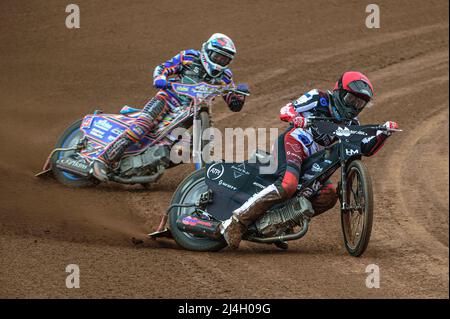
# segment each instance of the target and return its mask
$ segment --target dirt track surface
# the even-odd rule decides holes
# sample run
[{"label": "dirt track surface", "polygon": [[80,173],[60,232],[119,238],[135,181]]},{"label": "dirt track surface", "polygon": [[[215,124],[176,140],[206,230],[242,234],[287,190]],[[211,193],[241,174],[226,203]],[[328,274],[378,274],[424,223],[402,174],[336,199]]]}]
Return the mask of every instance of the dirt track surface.
[{"label": "dirt track surface", "polygon": [[[286,1],[276,6],[270,1],[231,1],[217,11],[206,1],[163,1],[157,6],[145,1],[133,1],[125,5],[120,1],[76,1],[81,9],[81,30],[65,29],[65,1],[16,1],[2,0],[0,4],[0,88],[1,117],[0,136],[2,155],[0,161],[0,297],[63,297],[232,298],[302,298],[321,297],[391,298],[448,297],[448,270],[449,146],[448,135],[449,99],[448,1],[377,1],[381,9],[381,29],[367,29],[364,24],[366,3],[362,1]],[[278,119],[278,108],[310,88],[330,89],[339,74],[350,68],[366,72],[375,84],[377,103],[360,117],[364,123],[381,123],[387,120],[396,120],[405,131],[392,137],[378,154],[366,160],[374,181],[375,215],[372,239],[363,258],[351,258],[344,249],[337,208],[315,219],[307,236],[300,241],[291,243],[288,251],[281,251],[272,246],[245,243],[238,252],[196,253],[182,250],[171,240],[149,241],[137,248],[131,244],[130,237],[142,237],[156,227],[177,185],[193,168],[188,165],[171,170],[148,192],[140,188],[111,185],[90,189],[69,189],[52,180],[38,180],[33,175],[38,172],[60,133],[73,121],[97,108],[116,113],[122,105],[140,106],[155,93],[150,80],[154,66],[183,49],[196,48],[214,32],[223,32],[235,40],[239,53],[232,67],[237,81],[250,83],[252,95],[241,114],[231,114],[223,103],[215,104],[216,127],[285,127]],[[72,263],[79,264],[81,272],[81,289],[67,289],[65,267]],[[381,289],[367,289],[365,267],[373,262],[381,268]]]}]

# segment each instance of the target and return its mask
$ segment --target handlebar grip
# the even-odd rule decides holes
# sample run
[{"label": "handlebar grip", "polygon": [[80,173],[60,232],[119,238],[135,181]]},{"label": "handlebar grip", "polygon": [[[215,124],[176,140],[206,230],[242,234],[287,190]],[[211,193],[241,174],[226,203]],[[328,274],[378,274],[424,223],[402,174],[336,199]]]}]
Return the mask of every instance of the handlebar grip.
[{"label": "handlebar grip", "polygon": [[375,129],[383,131],[397,132],[401,132],[404,130],[400,129],[393,129],[385,127],[385,126],[380,125]]},{"label": "handlebar grip", "polygon": [[250,93],[249,92],[245,92],[236,90],[233,90],[231,91],[245,96],[250,96]]}]

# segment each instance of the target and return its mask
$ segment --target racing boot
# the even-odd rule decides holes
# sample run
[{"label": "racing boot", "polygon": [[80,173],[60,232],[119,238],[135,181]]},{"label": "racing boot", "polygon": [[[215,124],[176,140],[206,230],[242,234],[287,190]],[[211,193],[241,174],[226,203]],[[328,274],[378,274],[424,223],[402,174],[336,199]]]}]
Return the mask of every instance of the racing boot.
[{"label": "racing boot", "polygon": [[125,151],[133,142],[128,136],[127,134],[124,134],[107,146],[107,147],[103,152],[93,164],[93,170],[92,172],[93,176],[103,182],[108,180],[108,174],[112,165],[119,160],[123,155]]},{"label": "racing boot", "polygon": [[260,217],[272,206],[284,198],[284,190],[280,187],[279,189],[273,184],[255,194],[240,207],[233,211],[233,214],[231,218],[223,222],[222,227],[222,233],[228,245],[231,249],[237,249],[239,246],[243,235],[250,224],[254,222]]}]

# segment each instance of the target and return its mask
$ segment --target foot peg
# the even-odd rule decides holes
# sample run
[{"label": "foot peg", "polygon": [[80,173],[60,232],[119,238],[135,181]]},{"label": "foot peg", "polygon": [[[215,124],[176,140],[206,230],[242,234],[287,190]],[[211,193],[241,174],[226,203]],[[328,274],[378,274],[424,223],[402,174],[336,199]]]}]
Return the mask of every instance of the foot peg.
[{"label": "foot peg", "polygon": [[158,230],[149,234],[148,235],[149,238],[154,239],[162,237],[170,238],[174,238],[173,237],[169,229],[165,228],[162,230]]}]

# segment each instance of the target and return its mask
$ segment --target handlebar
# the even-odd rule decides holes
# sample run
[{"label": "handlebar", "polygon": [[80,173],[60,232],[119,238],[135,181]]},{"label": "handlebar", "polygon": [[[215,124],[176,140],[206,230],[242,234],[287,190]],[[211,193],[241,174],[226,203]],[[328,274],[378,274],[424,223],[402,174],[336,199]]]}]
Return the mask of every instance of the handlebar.
[{"label": "handlebar", "polygon": [[[324,121],[330,121],[336,124],[340,124],[343,125],[342,122],[334,118],[330,117],[310,116],[312,117],[307,117],[307,121],[315,122],[316,120],[317,122]],[[386,127],[382,125],[374,125],[373,128],[381,131],[400,132],[404,131],[401,129],[391,129]],[[369,125],[363,125],[367,127]],[[349,125],[344,125],[347,126]]]},{"label": "handlebar", "polygon": [[245,92],[234,89],[228,90],[231,92],[237,93],[241,95],[248,96],[250,96],[250,93],[249,92]]}]

